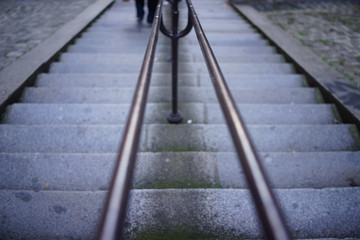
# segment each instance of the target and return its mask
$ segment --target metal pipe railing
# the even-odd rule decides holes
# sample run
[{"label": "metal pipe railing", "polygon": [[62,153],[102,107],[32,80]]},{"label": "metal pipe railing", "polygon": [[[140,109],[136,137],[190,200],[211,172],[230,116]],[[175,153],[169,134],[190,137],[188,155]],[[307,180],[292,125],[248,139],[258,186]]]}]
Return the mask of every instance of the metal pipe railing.
[{"label": "metal pipe railing", "polygon": [[[288,231],[269,185],[265,174],[245,126],[245,125],[237,109],[228,87],[215,57],[200,24],[195,11],[190,0],[186,0],[189,11],[187,28],[180,32],[177,30],[178,16],[173,16],[173,27],[172,31],[167,31],[163,24],[161,12],[162,4],[162,0],[160,0],[156,10],[154,21],[149,41],[132,103],[131,109],[125,129],[121,146],[103,215],[103,217],[98,235],[98,239],[106,240],[111,239],[122,239],[123,229],[126,214],[131,182],[134,170],[136,154],[145,110],[145,106],[149,88],[152,69],[158,37],[159,29],[173,41],[172,50],[173,57],[177,55],[177,45],[178,39],[186,35],[194,27],[207,66],[218,98],[227,123],[237,152],[244,171],[267,238],[270,239],[290,239],[290,235]],[[177,57],[173,62],[173,90],[174,92],[174,82],[177,89]],[[177,93],[173,98],[173,113],[177,115]],[[169,1],[177,6],[173,6],[173,14],[178,15],[177,5],[179,0]]]},{"label": "metal pipe railing", "polygon": [[152,69],[153,66],[161,19],[162,0],[159,0],[156,11],[149,40],[134,95],[129,115],[123,136],[117,161],[104,210],[97,239],[104,240],[122,239],[124,222],[125,220],[129,195],[136,157],[144,115],[147,97],[149,89]]},{"label": "metal pipe railing", "polygon": [[190,13],[190,17],[198,39],[208,70],[228,126],[237,152],[249,185],[250,190],[252,194],[266,237],[270,239],[286,240],[291,238],[290,234],[284,221],[269,185],[266,176],[249,135],[244,123],[238,111],[217,61],[198,19],[196,13],[190,0],[186,0]]}]

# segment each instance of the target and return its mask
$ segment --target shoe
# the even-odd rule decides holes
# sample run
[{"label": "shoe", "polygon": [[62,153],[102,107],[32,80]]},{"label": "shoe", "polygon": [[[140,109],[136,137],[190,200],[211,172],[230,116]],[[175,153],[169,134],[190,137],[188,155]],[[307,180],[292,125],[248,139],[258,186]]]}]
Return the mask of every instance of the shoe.
[{"label": "shoe", "polygon": [[145,12],[144,11],[143,6],[139,4],[136,4],[136,10],[137,20],[138,22],[142,22],[142,21],[144,17]]},{"label": "shoe", "polygon": [[154,17],[154,13],[153,12],[149,12],[147,16],[147,23],[152,24],[153,22]]}]

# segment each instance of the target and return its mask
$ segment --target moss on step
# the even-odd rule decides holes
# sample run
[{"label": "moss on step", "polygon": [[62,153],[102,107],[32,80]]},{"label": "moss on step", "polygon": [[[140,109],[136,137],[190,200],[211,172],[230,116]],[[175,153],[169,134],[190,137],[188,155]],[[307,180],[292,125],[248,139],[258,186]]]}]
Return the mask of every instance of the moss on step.
[{"label": "moss on step", "polygon": [[339,113],[337,108],[336,105],[332,104],[331,106],[333,114],[334,114],[334,123],[339,124],[337,123],[342,123],[342,121],[340,113]]},{"label": "moss on step", "polygon": [[4,121],[5,117],[5,113],[0,113],[0,123],[2,123]]},{"label": "moss on step", "polygon": [[317,88],[315,88],[315,98],[317,103],[320,104],[325,103],[325,102],[321,93],[319,89]]},{"label": "moss on step", "polygon": [[352,150],[355,151],[359,151],[360,149],[360,139],[359,132],[356,126],[354,125],[355,126],[351,126],[349,130],[350,130],[351,135],[354,139],[356,142],[356,144]]}]

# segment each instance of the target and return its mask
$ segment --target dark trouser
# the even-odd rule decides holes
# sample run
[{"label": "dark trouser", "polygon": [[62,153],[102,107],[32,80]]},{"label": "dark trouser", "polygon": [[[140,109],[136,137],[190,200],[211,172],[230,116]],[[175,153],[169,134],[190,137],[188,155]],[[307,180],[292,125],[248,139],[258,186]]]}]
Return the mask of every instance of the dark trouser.
[{"label": "dark trouser", "polygon": [[[158,2],[158,0],[148,0],[147,2],[148,8],[149,14],[148,12],[147,21],[148,23],[152,23],[153,21],[154,16],[156,8],[156,6]],[[144,15],[144,0],[136,0],[136,4],[137,16],[139,19],[143,19]]]}]

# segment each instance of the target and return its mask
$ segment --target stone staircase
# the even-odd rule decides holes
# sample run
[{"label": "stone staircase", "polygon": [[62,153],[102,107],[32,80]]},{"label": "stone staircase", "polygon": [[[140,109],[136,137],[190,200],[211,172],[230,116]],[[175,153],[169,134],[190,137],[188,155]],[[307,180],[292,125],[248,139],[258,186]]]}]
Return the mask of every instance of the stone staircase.
[{"label": "stone staircase", "polygon": [[[111,9],[106,12],[61,56],[60,61],[52,64],[49,71],[38,76],[35,86],[26,88],[19,102],[9,106],[0,126],[0,239],[94,239],[124,126],[150,32],[148,25],[136,23],[133,3],[117,1]],[[292,66],[265,40],[224,2],[212,0],[197,1],[194,5],[235,99],[249,129],[287,222],[294,238],[360,238],[360,159],[358,131],[354,125],[342,123],[334,105],[324,103],[318,90],[307,86],[305,78],[295,72]],[[193,30],[189,35],[180,41],[179,88],[179,109],[184,113],[184,122],[178,125],[171,125],[166,122],[166,115],[171,107],[171,66],[169,62],[170,47],[169,40],[162,35],[159,40],[133,185],[125,230],[127,239],[227,239],[262,238],[261,228],[218,103]],[[182,13],[187,12],[181,1]]]}]

